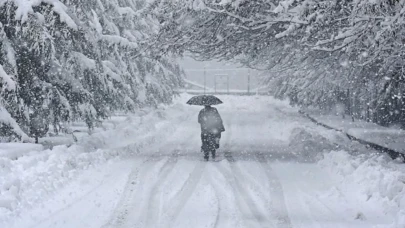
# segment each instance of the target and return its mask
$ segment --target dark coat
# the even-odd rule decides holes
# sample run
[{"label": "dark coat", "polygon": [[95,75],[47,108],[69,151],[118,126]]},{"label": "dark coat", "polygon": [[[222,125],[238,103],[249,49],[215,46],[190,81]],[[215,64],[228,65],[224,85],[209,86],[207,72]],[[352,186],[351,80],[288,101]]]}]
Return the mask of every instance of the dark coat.
[{"label": "dark coat", "polygon": [[198,117],[198,121],[200,124],[202,133],[220,134],[220,133],[225,131],[221,117],[216,108],[210,106],[206,106],[205,108],[201,110]]}]

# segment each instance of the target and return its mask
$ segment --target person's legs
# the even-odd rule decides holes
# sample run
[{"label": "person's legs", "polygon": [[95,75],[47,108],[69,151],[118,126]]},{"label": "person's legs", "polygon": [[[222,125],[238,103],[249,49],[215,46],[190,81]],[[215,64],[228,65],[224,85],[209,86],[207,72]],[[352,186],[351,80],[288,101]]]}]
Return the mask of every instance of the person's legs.
[{"label": "person's legs", "polygon": [[204,159],[207,160],[208,160],[209,156],[209,139],[208,134],[204,133],[202,133],[201,136],[202,144],[201,149],[204,154]]},{"label": "person's legs", "polygon": [[208,133],[202,133],[201,136],[202,143],[202,147],[201,148],[204,154],[204,159],[207,160],[209,159],[209,154],[211,153],[212,158],[215,158],[216,154],[216,139],[217,135],[216,134]]},{"label": "person's legs", "polygon": [[204,158],[207,162],[209,159],[209,151],[204,151]]},{"label": "person's legs", "polygon": [[207,151],[211,152],[211,155],[213,159],[215,159],[216,151],[216,134],[209,134],[208,137],[208,142],[209,150]]},{"label": "person's legs", "polygon": [[219,144],[221,137],[221,133],[217,133],[219,134],[216,134],[215,139],[215,148],[218,149],[219,148]]}]

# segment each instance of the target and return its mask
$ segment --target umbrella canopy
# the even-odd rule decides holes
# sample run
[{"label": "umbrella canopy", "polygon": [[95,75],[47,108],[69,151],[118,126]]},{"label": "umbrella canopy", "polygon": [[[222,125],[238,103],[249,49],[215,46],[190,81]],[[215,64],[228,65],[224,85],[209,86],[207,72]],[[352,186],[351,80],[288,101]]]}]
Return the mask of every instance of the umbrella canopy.
[{"label": "umbrella canopy", "polygon": [[216,105],[224,103],[218,98],[212,95],[199,95],[192,97],[188,102],[187,100],[187,104],[192,105],[198,105],[202,106],[209,105]]}]

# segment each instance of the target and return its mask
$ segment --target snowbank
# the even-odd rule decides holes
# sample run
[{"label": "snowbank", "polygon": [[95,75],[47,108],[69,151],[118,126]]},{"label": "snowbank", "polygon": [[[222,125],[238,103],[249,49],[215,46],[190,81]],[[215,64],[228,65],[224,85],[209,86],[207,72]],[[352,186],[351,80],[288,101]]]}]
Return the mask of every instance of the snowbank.
[{"label": "snowbank", "polygon": [[[337,116],[325,114],[319,114],[312,110],[310,113],[310,117],[323,124],[355,137],[358,139],[368,142],[396,151],[400,153],[405,154],[405,143],[403,139],[405,138],[405,131],[400,129],[384,127],[374,123],[369,122],[362,120],[355,120],[355,122],[352,121],[351,118],[342,119],[342,116]],[[308,110],[304,111],[308,113]]]},{"label": "snowbank", "polygon": [[[182,119],[188,116],[183,114],[185,105],[176,104],[171,106],[161,106],[155,110],[147,110],[128,117],[124,122],[117,125],[115,129],[95,133],[87,137],[80,139],[78,143],[69,147],[65,145],[60,146],[56,146],[51,150],[41,150],[41,148],[20,147],[15,146],[13,150],[17,152],[11,154],[18,153],[18,160],[8,152],[0,155],[0,227],[6,227],[5,224],[9,224],[13,217],[17,216],[22,212],[30,209],[40,202],[42,202],[50,197],[85,170],[105,163],[112,160],[124,158],[139,152],[143,147],[146,152],[153,147],[154,142],[169,136],[176,126]],[[2,145],[10,147],[11,143]],[[13,151],[5,148],[4,151]],[[26,151],[31,149],[31,153]]]},{"label": "snowbank", "polygon": [[44,150],[43,146],[41,144],[25,143],[0,143],[0,157],[9,159],[14,160],[23,155],[28,151],[33,152],[38,152]]},{"label": "snowbank", "polygon": [[[392,223],[391,228],[405,228],[405,169],[402,164],[395,164],[388,156],[382,155],[364,155],[354,156],[345,151],[335,151],[324,154],[324,158],[319,161],[318,165],[332,174],[336,174],[342,178],[336,187],[339,191],[332,193],[339,198],[339,192],[344,192],[352,196],[352,200],[365,204],[384,212],[388,215],[392,216]],[[374,214],[368,213],[366,207],[363,211],[358,212],[359,218],[364,219],[372,219]]]}]

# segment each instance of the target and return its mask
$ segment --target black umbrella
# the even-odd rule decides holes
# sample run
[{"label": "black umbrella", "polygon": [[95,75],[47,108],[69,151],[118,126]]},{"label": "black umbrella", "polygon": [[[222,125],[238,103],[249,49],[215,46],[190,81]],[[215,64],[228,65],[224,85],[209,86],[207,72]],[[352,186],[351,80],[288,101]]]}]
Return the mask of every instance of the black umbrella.
[{"label": "black umbrella", "polygon": [[188,102],[187,100],[187,104],[192,105],[198,105],[202,106],[209,105],[216,105],[224,103],[218,98],[212,95],[199,95],[192,97]]}]

